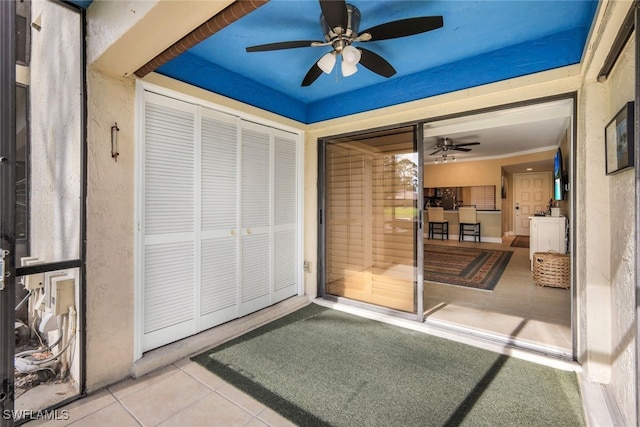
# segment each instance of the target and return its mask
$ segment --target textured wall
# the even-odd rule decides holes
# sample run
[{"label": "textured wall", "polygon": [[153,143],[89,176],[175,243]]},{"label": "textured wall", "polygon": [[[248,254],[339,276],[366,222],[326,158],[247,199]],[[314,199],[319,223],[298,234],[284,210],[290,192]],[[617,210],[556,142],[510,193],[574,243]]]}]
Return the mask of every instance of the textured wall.
[{"label": "textured wall", "polygon": [[[32,18],[41,17],[41,29],[32,31],[31,39],[30,94],[30,140],[31,150],[30,193],[30,255],[49,262],[80,258],[80,243],[81,147],[81,83],[81,55],[80,16],[64,7],[45,0],[32,1]],[[76,346],[70,372],[77,382],[79,376],[80,349]],[[69,269],[66,273],[77,278],[75,284],[79,285],[78,269]],[[78,301],[79,286],[76,286],[76,301]]]},{"label": "textured wall", "polygon": [[[135,129],[134,118],[135,85],[132,79],[109,77],[91,69],[88,73],[88,167],[87,232],[86,327],[87,331],[87,386],[90,391],[128,376],[133,362],[134,306],[134,173],[135,160],[134,133]],[[111,157],[110,128],[116,121],[119,128],[119,156],[116,163]]]},{"label": "textured wall", "polygon": [[[613,350],[612,359],[611,387],[619,407],[632,408],[635,404],[637,384],[630,379],[635,378],[635,292],[634,283],[635,219],[633,213],[635,209],[635,195],[634,172],[632,168],[608,177],[609,191],[609,211],[611,218],[610,234],[611,238],[610,270],[612,303],[611,345]],[[606,84],[608,91],[608,121],[628,102],[633,100],[636,71],[634,54],[635,44],[632,38],[618,60]],[[636,423],[631,411],[623,411],[627,425],[635,425]]]},{"label": "textured wall", "polygon": [[30,114],[31,134],[31,254],[49,262],[79,258],[80,227],[81,157],[81,97],[80,30],[78,14],[44,0],[32,2],[32,17],[41,16],[42,30],[32,32],[32,53],[30,95],[31,110]]},{"label": "textured wall", "polygon": [[620,425],[637,425],[636,405],[635,363],[634,272],[634,185],[633,174],[631,170],[609,176],[605,175],[604,140],[604,128],[625,103],[633,99],[636,71],[633,56],[633,44],[627,45],[606,82],[598,83],[597,77],[632,3],[627,1],[605,1],[601,3],[598,21],[585,55],[584,83],[579,94],[577,162],[577,192],[576,220],[577,224],[576,261],[579,359],[582,363],[588,380],[607,384],[606,392],[618,408],[611,408],[624,419],[617,420]]}]

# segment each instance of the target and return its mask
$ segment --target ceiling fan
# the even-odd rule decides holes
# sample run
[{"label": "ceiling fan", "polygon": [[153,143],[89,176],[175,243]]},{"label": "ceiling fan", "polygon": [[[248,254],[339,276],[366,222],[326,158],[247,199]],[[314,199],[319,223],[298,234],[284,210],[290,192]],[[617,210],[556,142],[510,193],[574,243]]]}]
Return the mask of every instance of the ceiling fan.
[{"label": "ceiling fan", "polygon": [[378,74],[387,78],[393,76],[396,72],[392,65],[379,55],[365,48],[352,46],[352,43],[385,40],[418,34],[436,29],[443,26],[443,16],[430,16],[410,18],[393,21],[378,25],[359,32],[359,27],[361,16],[359,9],[343,0],[319,0],[322,13],[320,19],[320,23],[325,36],[325,41],[303,40],[279,42],[247,47],[246,52],[259,52],[293,48],[330,46],[334,49],[320,58],[308,71],[302,82],[301,86],[309,86],[324,72],[328,74],[332,72],[336,62],[337,55],[342,55],[341,69],[343,76],[350,76],[356,72],[358,63]]},{"label": "ceiling fan", "polygon": [[473,142],[456,144],[450,139],[445,137],[439,139],[435,146],[436,150],[428,155],[431,156],[436,154],[442,151],[444,152],[452,150],[453,151],[459,151],[468,152],[473,149],[467,148],[463,148],[468,146],[479,145],[479,142]]}]

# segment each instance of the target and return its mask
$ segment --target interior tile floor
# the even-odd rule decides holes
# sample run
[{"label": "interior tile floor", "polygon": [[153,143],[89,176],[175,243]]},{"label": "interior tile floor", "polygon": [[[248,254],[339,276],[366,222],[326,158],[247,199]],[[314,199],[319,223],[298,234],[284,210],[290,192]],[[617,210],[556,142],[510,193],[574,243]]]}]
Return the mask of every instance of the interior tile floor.
[{"label": "interior tile floor", "polygon": [[513,251],[509,264],[493,291],[488,291],[424,281],[424,302],[426,322],[431,324],[465,329],[482,335],[495,337],[535,349],[570,357],[572,353],[571,326],[571,290],[537,286],[533,280],[529,257],[529,249],[509,246],[515,236],[503,238],[503,243],[483,243],[431,240],[425,239],[425,243],[475,247]]},{"label": "interior tile floor", "polygon": [[72,403],[57,410],[57,418],[68,418],[48,421],[32,421],[24,425],[53,427],[62,426],[87,427],[170,426],[188,426],[192,427],[209,426],[267,426],[282,427],[294,425],[274,411],[227,383],[217,376],[189,359],[184,359],[137,379],[128,379]]}]

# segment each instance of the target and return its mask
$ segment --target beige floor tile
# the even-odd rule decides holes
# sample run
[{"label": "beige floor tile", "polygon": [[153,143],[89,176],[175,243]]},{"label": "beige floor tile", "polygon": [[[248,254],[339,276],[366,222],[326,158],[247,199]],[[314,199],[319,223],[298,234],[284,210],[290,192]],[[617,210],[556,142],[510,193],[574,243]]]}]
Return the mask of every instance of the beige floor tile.
[{"label": "beige floor tile", "polygon": [[481,313],[481,308],[476,309],[460,306],[453,304],[447,304],[446,306],[429,317],[431,319],[456,323],[463,325],[472,325],[477,323]]},{"label": "beige floor tile", "polygon": [[134,379],[132,378],[122,381],[108,388],[111,393],[118,399],[122,399],[127,396],[143,389],[157,382],[161,381],[177,372],[177,368],[173,365],[169,365],[150,373],[141,378]]},{"label": "beige floor tile", "polygon": [[176,364],[179,368],[200,382],[214,390],[218,389],[226,384],[221,378],[216,375],[199,364],[188,359],[185,360],[177,363]]},{"label": "beige floor tile", "polygon": [[245,427],[267,427],[270,425],[266,423],[257,418],[253,418]]},{"label": "beige floor tile", "polygon": [[295,424],[290,421],[278,413],[269,408],[265,408],[257,417],[262,420],[271,426],[276,427],[295,427]]},{"label": "beige floor tile", "polygon": [[550,346],[565,350],[567,352],[571,352],[570,332],[570,328],[562,326],[534,320],[530,320],[526,325],[519,337],[534,343],[543,342]]},{"label": "beige floor tile", "polygon": [[216,392],[243,408],[252,414],[257,415],[265,409],[264,405],[236,388],[226,383],[223,387],[219,388]]},{"label": "beige floor tile", "polygon": [[205,395],[213,392],[209,388],[182,371],[174,367],[176,372],[163,379],[155,382],[140,390],[121,399],[122,404],[139,420],[145,425],[156,425],[197,401]]},{"label": "beige floor tile", "polygon": [[117,402],[114,396],[106,390],[101,391],[78,400],[67,405],[58,411],[61,416],[58,418],[66,418],[61,411],[68,411],[68,419],[61,419],[46,421],[38,420],[32,421],[26,424],[30,427],[35,426],[57,427],[66,426],[73,422],[81,419],[104,408]]},{"label": "beige floor tile", "polygon": [[209,426],[244,426],[252,420],[254,416],[215,392],[205,396],[196,402],[188,406],[158,425],[164,427],[177,426],[175,427],[192,426],[196,426],[200,427]]},{"label": "beige floor tile", "polygon": [[[484,292],[455,286],[425,282],[425,315],[427,320],[432,319],[489,333],[537,345],[548,345],[550,348],[564,352],[571,352],[571,292],[555,288],[544,288],[537,286],[533,280],[530,268],[529,252],[528,248],[514,248],[509,246],[512,239],[507,239],[501,244],[476,243],[466,242],[461,246],[477,247],[479,244],[486,248],[512,251],[511,259],[500,280],[492,292]],[[458,242],[450,241],[438,244],[458,246]]]},{"label": "beige floor tile", "polygon": [[111,427],[115,426],[122,427],[138,427],[140,425],[132,415],[124,409],[120,403],[116,402],[77,421],[71,423],[70,426],[75,427]]}]

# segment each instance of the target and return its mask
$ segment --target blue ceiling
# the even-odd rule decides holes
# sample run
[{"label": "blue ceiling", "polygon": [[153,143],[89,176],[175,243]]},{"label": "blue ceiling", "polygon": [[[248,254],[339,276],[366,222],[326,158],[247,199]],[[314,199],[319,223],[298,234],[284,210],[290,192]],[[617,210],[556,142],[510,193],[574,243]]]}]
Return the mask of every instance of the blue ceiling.
[{"label": "blue ceiling", "polygon": [[261,44],[293,40],[323,40],[324,35],[319,22],[321,12],[318,0],[273,0],[230,25],[158,69],[159,73],[304,123],[311,123],[420,99],[573,64],[580,62],[588,34],[595,16],[598,1],[584,0],[548,0],[464,1],[460,0],[392,1],[353,0],[349,2],[361,11],[361,30],[387,22],[411,17],[441,15],[445,26],[429,32],[401,38],[353,44],[375,52],[391,63],[398,72],[390,78],[382,77],[361,66],[356,74],[348,77],[341,76],[337,65],[331,75],[323,74],[309,87],[301,87],[302,80],[309,69],[322,55],[331,50],[330,46],[247,53],[245,47]]}]

